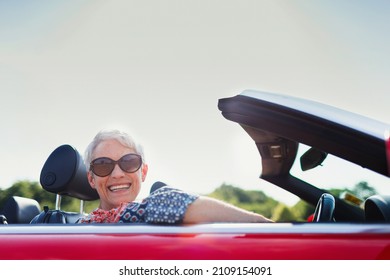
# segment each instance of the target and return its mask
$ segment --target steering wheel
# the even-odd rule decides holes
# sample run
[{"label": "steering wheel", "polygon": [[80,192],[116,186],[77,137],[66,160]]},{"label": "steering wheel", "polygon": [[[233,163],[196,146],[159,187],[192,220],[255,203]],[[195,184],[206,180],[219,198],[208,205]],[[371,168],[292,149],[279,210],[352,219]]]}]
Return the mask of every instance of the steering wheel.
[{"label": "steering wheel", "polygon": [[335,200],[333,196],[331,194],[327,193],[323,193],[320,198],[315,209],[314,215],[313,222],[330,222],[334,221],[333,218],[335,207]]}]

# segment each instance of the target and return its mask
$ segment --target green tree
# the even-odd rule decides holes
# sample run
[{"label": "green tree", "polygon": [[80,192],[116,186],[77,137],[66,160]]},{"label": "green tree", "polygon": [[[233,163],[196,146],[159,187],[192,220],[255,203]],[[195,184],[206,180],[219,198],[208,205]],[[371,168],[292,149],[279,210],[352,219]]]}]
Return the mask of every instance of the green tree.
[{"label": "green tree", "polygon": [[39,183],[35,182],[31,182],[26,180],[27,181],[19,181],[15,183],[10,187],[4,190],[0,190],[0,208],[2,208],[10,196],[17,196],[31,198],[37,200],[41,205],[48,205],[51,207],[53,207],[55,203],[55,194],[50,193],[43,190]]},{"label": "green tree", "polygon": [[310,215],[314,213],[315,207],[302,200],[299,200],[295,205],[291,207],[291,211],[296,219],[296,221],[307,221],[307,219]]},{"label": "green tree", "polygon": [[211,193],[207,195],[209,196],[224,201],[239,207],[253,212],[259,213],[269,218],[272,216],[273,209],[276,207],[279,202],[271,198],[266,195],[261,191],[251,190],[244,190],[240,188],[231,185],[223,184]]},{"label": "green tree", "polygon": [[297,220],[297,218],[294,214],[292,210],[287,206],[281,203],[277,205],[277,206],[274,210],[272,215],[271,218],[273,221],[284,222],[293,222]]},{"label": "green tree", "polygon": [[[4,205],[8,199],[12,196],[17,196],[31,198],[37,200],[43,210],[43,206],[47,206],[51,209],[55,209],[56,194],[45,191],[42,187],[38,182],[33,182],[26,180],[24,181],[19,181],[15,183],[10,187],[6,189],[0,191],[0,209],[3,209]],[[61,209],[65,211],[75,212],[79,212],[80,208],[80,200],[70,197],[66,196],[62,196],[61,201]],[[99,201],[94,201],[90,202],[85,202],[85,212],[90,212],[97,207]]]},{"label": "green tree", "polygon": [[352,191],[353,191],[354,194],[361,199],[364,200],[373,195],[377,194],[377,192],[374,187],[371,187],[367,182],[363,181],[355,185]]}]

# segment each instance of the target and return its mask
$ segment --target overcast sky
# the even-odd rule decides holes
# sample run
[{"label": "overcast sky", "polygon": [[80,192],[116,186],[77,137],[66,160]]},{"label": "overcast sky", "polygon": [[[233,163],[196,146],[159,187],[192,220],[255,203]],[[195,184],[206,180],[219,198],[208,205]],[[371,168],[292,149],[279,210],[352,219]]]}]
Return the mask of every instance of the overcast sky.
[{"label": "overcast sky", "polygon": [[272,191],[258,179],[261,170],[260,161],[255,145],[238,125],[223,118],[217,107],[218,99],[235,95],[246,89],[255,89],[312,99],[390,123],[389,107],[390,103],[390,38],[390,1],[299,1],[223,0],[191,1],[186,0],[144,1],[0,1],[0,148],[0,187],[8,187],[18,180],[39,181],[40,170],[49,154],[57,147],[65,143],[73,145],[82,153],[95,134],[101,129],[116,128],[125,130],[143,144],[149,166],[149,176],[144,186],[144,196],[154,181],[162,180],[183,189],[200,193],[209,193],[224,182],[247,189],[259,189],[283,201],[284,193]]}]

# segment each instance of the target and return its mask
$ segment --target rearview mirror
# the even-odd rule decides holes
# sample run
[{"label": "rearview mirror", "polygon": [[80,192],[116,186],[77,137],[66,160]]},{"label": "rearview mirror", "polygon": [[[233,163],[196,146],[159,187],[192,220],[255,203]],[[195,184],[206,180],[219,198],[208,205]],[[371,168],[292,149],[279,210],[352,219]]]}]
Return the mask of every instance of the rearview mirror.
[{"label": "rearview mirror", "polygon": [[300,161],[302,171],[306,171],[314,168],[322,164],[323,162],[326,158],[328,154],[328,153],[325,152],[312,147],[301,156]]}]

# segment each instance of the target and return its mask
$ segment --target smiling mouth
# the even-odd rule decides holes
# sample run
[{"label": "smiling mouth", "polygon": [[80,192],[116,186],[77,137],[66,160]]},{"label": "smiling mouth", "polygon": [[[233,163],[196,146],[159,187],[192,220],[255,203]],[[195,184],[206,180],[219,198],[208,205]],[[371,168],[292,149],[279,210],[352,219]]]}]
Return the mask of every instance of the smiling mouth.
[{"label": "smiling mouth", "polygon": [[132,184],[122,184],[124,185],[120,185],[110,186],[108,189],[113,192],[119,191],[126,190],[130,189],[131,185]]}]

